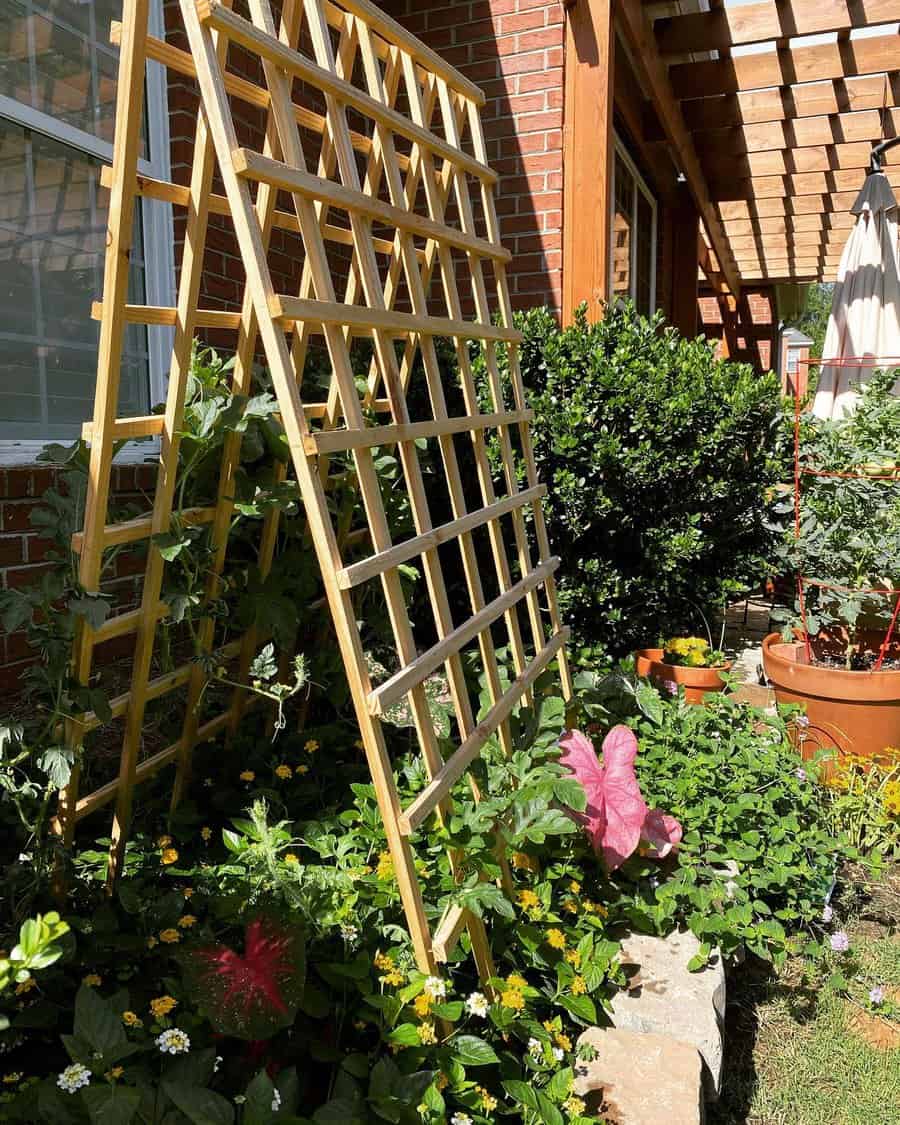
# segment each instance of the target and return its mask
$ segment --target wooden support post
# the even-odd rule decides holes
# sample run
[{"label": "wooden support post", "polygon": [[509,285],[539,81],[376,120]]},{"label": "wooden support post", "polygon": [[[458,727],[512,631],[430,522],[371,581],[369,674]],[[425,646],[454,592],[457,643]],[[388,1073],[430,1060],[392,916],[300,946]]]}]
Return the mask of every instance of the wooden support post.
[{"label": "wooden support post", "polygon": [[698,278],[699,270],[697,250],[698,246],[699,218],[697,208],[686,187],[683,183],[679,188],[672,210],[672,253],[671,286],[669,302],[669,321],[685,337],[692,338],[697,335],[698,312]]},{"label": "wooden support post", "polygon": [[564,110],[563,291],[563,324],[570,323],[576,308],[586,300],[589,320],[599,320],[609,287],[609,247],[613,144],[613,89],[615,42],[611,0],[575,0],[567,5]]}]

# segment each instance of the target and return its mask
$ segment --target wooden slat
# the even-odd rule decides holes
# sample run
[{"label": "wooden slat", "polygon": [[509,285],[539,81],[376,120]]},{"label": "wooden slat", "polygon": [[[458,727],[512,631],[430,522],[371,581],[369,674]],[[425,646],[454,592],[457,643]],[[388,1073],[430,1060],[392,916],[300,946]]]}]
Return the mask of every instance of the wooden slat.
[{"label": "wooden slat", "polygon": [[671,67],[669,72],[675,97],[679,99],[706,98],[747,90],[792,87],[802,83],[878,74],[896,69],[900,60],[900,38],[894,34],[843,42],[788,48],[777,51],[733,57],[729,59],[681,63]]},{"label": "wooden slat", "polygon": [[[147,415],[115,419],[111,426],[113,440],[131,439],[159,435],[162,431],[164,423],[163,415]],[[93,431],[93,422],[85,422],[82,426],[81,433],[82,438],[87,444],[91,442]]]},{"label": "wooden slat", "polygon": [[330,453],[351,449],[369,448],[402,442],[495,428],[533,419],[533,411],[527,410],[493,414],[464,416],[424,422],[369,426],[356,430],[334,430],[316,431],[307,435],[304,445],[308,454]]},{"label": "wooden slat", "polygon": [[752,124],[797,120],[802,118],[897,107],[895,92],[900,72],[896,66],[885,76],[881,75],[823,81],[812,81],[806,84],[711,97],[698,98],[682,102],[681,108],[688,128],[693,132]]},{"label": "wooden slat", "polygon": [[783,217],[801,215],[811,215],[821,217],[828,214],[847,214],[858,196],[858,190],[821,194],[790,197],[745,198],[719,201],[716,206],[723,220],[734,219]]},{"label": "wooden slat", "polygon": [[763,235],[776,234],[788,234],[799,232],[848,231],[855,223],[855,217],[849,211],[843,212],[771,217],[747,218],[731,218],[724,220],[723,224],[729,238],[742,235],[759,233]]},{"label": "wooden slat", "polygon": [[[861,143],[871,145],[886,137],[900,135],[900,110],[892,109],[882,110],[870,109],[853,112],[825,114],[757,124],[749,123],[724,128],[704,130],[696,135],[695,143],[702,157],[708,153],[725,159],[740,158],[746,154],[779,151],[785,152],[812,147]],[[692,103],[686,103],[687,110]]]},{"label": "wooden slat", "polygon": [[426,147],[436,155],[452,162],[483,181],[493,184],[498,177],[492,169],[449,145],[434,133],[415,127],[409,118],[383,105],[348,81],[323,68],[264,32],[216,0],[197,0],[196,7],[201,22],[219,31],[261,57],[283,68],[288,74],[307,82],[326,93],[340,98],[343,103],[411,141]]},{"label": "wooden slat", "polygon": [[540,485],[513,496],[505,498],[394,546],[387,550],[350,565],[338,573],[338,584],[343,588],[352,588],[380,574],[390,567],[398,566],[424,552],[454,539],[510,512],[515,508],[524,506],[546,495],[546,486]]},{"label": "wooden slat", "polygon": [[[184,207],[189,206],[189,189],[184,186],[140,174],[137,178],[137,190],[139,195]],[[345,228],[326,223],[323,227],[323,235],[327,240],[344,245],[353,245],[352,232]],[[272,216],[272,225],[280,229],[299,233],[299,225],[295,215],[276,209]],[[226,197],[212,193],[208,201],[210,213],[229,216],[230,212]],[[375,250],[380,254],[391,255],[393,251],[392,243],[384,239],[374,239]],[[108,188],[112,183],[111,168],[105,164],[101,169],[101,185]]]},{"label": "wooden slat", "polygon": [[[138,305],[129,304],[124,307],[123,313],[127,323],[160,326],[175,326],[177,318],[177,309],[173,307]],[[220,310],[198,309],[195,313],[195,327],[202,328],[236,330],[240,328],[241,320],[239,313]],[[103,318],[103,306],[101,302],[92,302],[91,311],[91,318],[98,321]]]},{"label": "wooden slat", "polygon": [[[864,174],[859,170],[853,170],[780,176],[762,176],[751,179],[727,178],[710,180],[710,194],[717,202],[743,199],[752,200],[777,199],[795,204],[805,196],[821,196],[849,194],[862,188]],[[894,188],[900,187],[900,167],[894,166],[885,170],[889,181]]]},{"label": "wooden slat", "polygon": [[[153,532],[153,515],[139,517],[126,521],[106,525],[103,531],[102,545],[104,550],[110,547],[135,542],[148,538]],[[211,507],[197,507],[183,510],[179,514],[180,519],[187,525],[194,525],[211,522],[215,509]],[[79,555],[83,548],[84,536],[83,532],[77,532],[72,535],[72,551]]]},{"label": "wooden slat", "polygon": [[653,27],[662,54],[700,53],[710,51],[720,51],[734,46],[858,28],[900,20],[900,0],[787,0],[778,4],[773,0],[757,3],[724,7],[717,10],[696,12],[657,20]]},{"label": "wooden slat", "polygon": [[337,302],[327,302],[303,299],[279,294],[272,299],[270,311],[272,316],[286,323],[306,321],[319,325],[327,323],[368,331],[386,331],[403,337],[411,333],[443,337],[457,337],[464,340],[499,340],[518,343],[523,338],[518,331],[484,323],[413,314],[386,309],[376,309]]},{"label": "wooden slat", "polygon": [[481,721],[476,729],[446,762],[442,768],[402,813],[399,821],[401,831],[408,837],[421,825],[450,791],[471,763],[477,757],[486,741],[504,718],[508,716],[527,691],[562,649],[568,639],[569,631],[567,627],[552,636],[523,673],[518,676]]},{"label": "wooden slat", "polygon": [[559,559],[555,557],[546,560],[508,590],[496,598],[433,646],[372,691],[369,696],[369,710],[374,715],[381,715],[414,687],[422,683],[452,655],[456,653],[519,601],[530,590],[534,590],[559,567]]},{"label": "wooden slat", "polygon": [[774,248],[791,249],[802,247],[813,247],[820,249],[831,247],[840,249],[845,245],[848,235],[847,230],[818,230],[816,231],[801,231],[789,234],[784,233],[768,235],[756,234],[732,235],[730,239],[732,249],[739,261],[746,256],[741,251],[769,250]]},{"label": "wooden slat", "polygon": [[[775,149],[737,154],[712,140],[700,150],[706,172],[711,180],[722,179],[731,176],[741,179],[809,173],[821,173],[852,169],[860,171],[868,169],[872,145],[880,139],[877,132],[871,140],[842,144],[833,144]],[[887,158],[885,164],[891,163]]]},{"label": "wooden slat", "polygon": [[510,260],[511,254],[498,245],[463,233],[449,226],[443,226],[409,211],[405,211],[355,190],[321,178],[248,149],[238,148],[233,157],[235,169],[239,176],[256,181],[269,183],[286,191],[305,195],[312,200],[323,202],[348,212],[383,222],[400,230],[426,238],[444,242],[459,249],[504,262]]},{"label": "wooden slat", "polygon": [[469,912],[464,908],[458,905],[453,905],[447,911],[435,931],[433,937],[432,946],[436,960],[440,963],[447,963],[458,942],[459,938],[466,927],[470,917]]},{"label": "wooden slat", "polygon": [[652,30],[645,17],[639,0],[623,0],[619,7],[620,25],[639,70],[643,72],[645,89],[661,121],[666,135],[674,150],[677,165],[684,175],[730,290],[735,294],[740,293],[740,279],[706,186],[706,180],[674,92],[669,72],[659,56]]}]

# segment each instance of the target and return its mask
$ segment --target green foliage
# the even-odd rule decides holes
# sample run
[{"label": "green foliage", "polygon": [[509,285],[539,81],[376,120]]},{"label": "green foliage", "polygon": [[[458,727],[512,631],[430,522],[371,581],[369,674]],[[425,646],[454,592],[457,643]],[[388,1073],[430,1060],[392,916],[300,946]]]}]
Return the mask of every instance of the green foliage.
[{"label": "green foliage", "polygon": [[898,372],[878,372],[862,389],[855,411],[840,418],[826,420],[804,414],[801,433],[800,460],[804,469],[849,475],[841,477],[804,475],[802,479],[800,536],[794,537],[792,497],[779,505],[777,512],[787,524],[782,552],[785,569],[841,589],[825,591],[811,585],[806,586],[807,630],[812,634],[845,626],[852,640],[865,644],[865,638],[852,636],[858,630],[887,627],[897,595],[865,594],[864,589],[900,589],[900,473],[897,466],[900,443],[900,398],[893,394]]},{"label": "green foliage", "polygon": [[847,754],[831,764],[825,779],[826,788],[829,798],[829,818],[834,830],[845,835],[851,844],[865,854],[876,852],[888,857],[900,857],[900,763],[892,767],[870,759],[862,759],[852,754]]},{"label": "green foliage", "polygon": [[775,537],[765,525],[765,490],[785,473],[785,461],[776,452],[782,410],[775,376],[757,376],[749,366],[715,360],[708,342],[684,339],[657,318],[641,318],[629,306],[609,308],[602,322],[590,326],[580,312],[573,325],[561,331],[548,310],[534,310],[516,318],[524,337],[520,350],[523,379],[534,415],[533,432],[538,472],[549,488],[545,508],[553,551],[561,556],[560,597],[566,617],[582,642],[603,642],[616,654],[692,628],[698,618],[732,594],[759,583],[767,574]]},{"label": "green foliage", "polygon": [[804,307],[801,313],[789,322],[790,326],[798,328],[813,340],[810,352],[812,357],[822,357],[824,348],[824,342],[832,305],[834,283],[821,283],[808,285]]},{"label": "green foliage", "polygon": [[[20,927],[17,943],[9,953],[0,956],[0,994],[14,985],[28,987],[27,982],[31,981],[33,972],[48,968],[61,958],[66,950],[62,940],[69,931],[69,925],[61,919],[56,911],[25,920]],[[5,1031],[9,1026],[9,1017],[0,1011],[0,1031]]]}]

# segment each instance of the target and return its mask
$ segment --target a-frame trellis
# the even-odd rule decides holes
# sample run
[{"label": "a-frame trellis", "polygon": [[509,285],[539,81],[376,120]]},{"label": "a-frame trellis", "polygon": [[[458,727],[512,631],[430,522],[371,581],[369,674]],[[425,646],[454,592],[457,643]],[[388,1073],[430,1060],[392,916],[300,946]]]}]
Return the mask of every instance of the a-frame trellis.
[{"label": "a-frame trellis", "polygon": [[[258,341],[271,374],[383,820],[418,964],[433,973],[467,926],[483,980],[493,971],[483,922],[461,910],[450,911],[430,934],[409,838],[432,813],[446,814],[450,792],[493,733],[510,749],[509,716],[544,670],[556,660],[567,697],[571,689],[550,554],[529,431],[505,270],[508,254],[500,245],[477,88],[366,0],[284,0],[278,28],[268,0],[249,0],[249,20],[217,0],[180,0],[189,53],[146,35],[148,0],[126,0],[119,38],[121,56],[96,409],[92,425],[90,493],[81,549],[81,581],[96,590],[105,546],[168,530],[191,339],[198,328],[211,325],[237,328],[234,388],[245,392]],[[131,691],[114,705],[126,718],[119,781],[78,802],[76,777],[60,805],[60,824],[69,836],[78,816],[115,797],[111,871],[120,868],[135,782],[176,759],[175,800],[187,775],[191,749],[235,718],[235,709],[198,727],[196,713],[205,672],[197,663],[169,677],[189,686],[183,736],[170,748],[139,764],[140,732],[147,700],[170,687],[149,679],[165,563],[151,540],[141,608],[100,628],[100,639],[134,630],[136,645]],[[148,58],[197,80],[202,100],[189,188],[143,179],[136,172],[144,67]],[[177,306],[171,311],[126,305],[127,259],[134,203],[138,193],[188,207],[187,227]],[[115,420],[122,333],[127,321],[176,325],[166,411],[161,418]],[[160,473],[152,516],[137,529],[105,526],[113,439],[149,433],[161,435]],[[197,308],[207,220],[210,213],[230,215],[247,278],[242,313],[215,313]],[[347,564],[326,501],[328,459],[340,450],[352,452],[372,554]],[[400,699],[408,698],[429,781],[409,807],[401,808],[381,727],[381,715]],[[355,588],[377,579],[381,584],[396,644],[398,669],[375,687],[370,680],[351,595]],[[415,525],[414,537],[393,543],[375,469],[374,449],[396,446]],[[192,515],[212,522],[216,556],[208,591],[214,597],[224,564],[239,437],[225,446],[217,504]],[[266,254],[273,226],[300,232],[305,257],[299,294],[278,294],[274,288]],[[419,652],[397,569],[417,559],[424,573],[437,642]],[[441,669],[446,674],[460,745],[443,759],[425,691],[426,680]],[[453,519],[434,527],[417,442],[436,442]],[[309,341],[324,336],[332,369],[327,401],[306,402],[301,382]],[[267,109],[268,122],[262,151],[239,144],[231,99]],[[464,674],[463,652],[476,645],[491,704],[477,722]],[[461,413],[451,414],[434,341],[451,340],[458,364]],[[440,553],[457,545],[469,603],[452,614]],[[354,335],[372,339],[374,354],[365,391],[357,389],[349,347]],[[230,43],[260,59],[264,81],[256,85],[226,67]],[[455,441],[468,440],[480,490],[476,509],[468,503]],[[490,407],[483,411],[467,348],[470,340],[483,342]],[[85,626],[78,638],[75,673],[86,683],[98,634]],[[412,421],[407,397],[413,377],[425,379],[431,417]],[[512,658],[513,681],[504,687],[492,634],[502,623]],[[496,432],[507,495],[496,496],[486,435]],[[270,561],[277,527],[271,518],[264,527],[261,560]],[[69,738],[76,746],[96,716],[70,723]],[[325,242],[348,245],[350,258],[336,263]],[[235,644],[245,669],[256,638]],[[214,621],[204,618],[204,644],[213,645]],[[226,195],[211,194],[217,168]],[[507,365],[498,362],[498,343],[507,347]],[[278,209],[279,195],[291,201],[292,211]],[[379,411],[391,421],[372,424]]]}]

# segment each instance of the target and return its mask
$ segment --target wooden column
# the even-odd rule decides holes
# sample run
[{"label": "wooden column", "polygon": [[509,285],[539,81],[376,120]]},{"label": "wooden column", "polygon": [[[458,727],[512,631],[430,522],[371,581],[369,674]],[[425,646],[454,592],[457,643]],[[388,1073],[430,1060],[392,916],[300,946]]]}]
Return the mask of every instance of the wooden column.
[{"label": "wooden column", "polygon": [[672,249],[671,288],[669,300],[669,320],[684,337],[692,338],[697,335],[698,315],[698,243],[699,221],[698,211],[686,185],[681,184],[671,209]]},{"label": "wooden column", "polygon": [[589,320],[600,319],[602,301],[607,297],[609,239],[610,191],[613,153],[613,77],[614,37],[611,0],[571,0],[567,7],[565,64],[563,248],[563,323],[569,323],[578,304],[587,300]]}]

